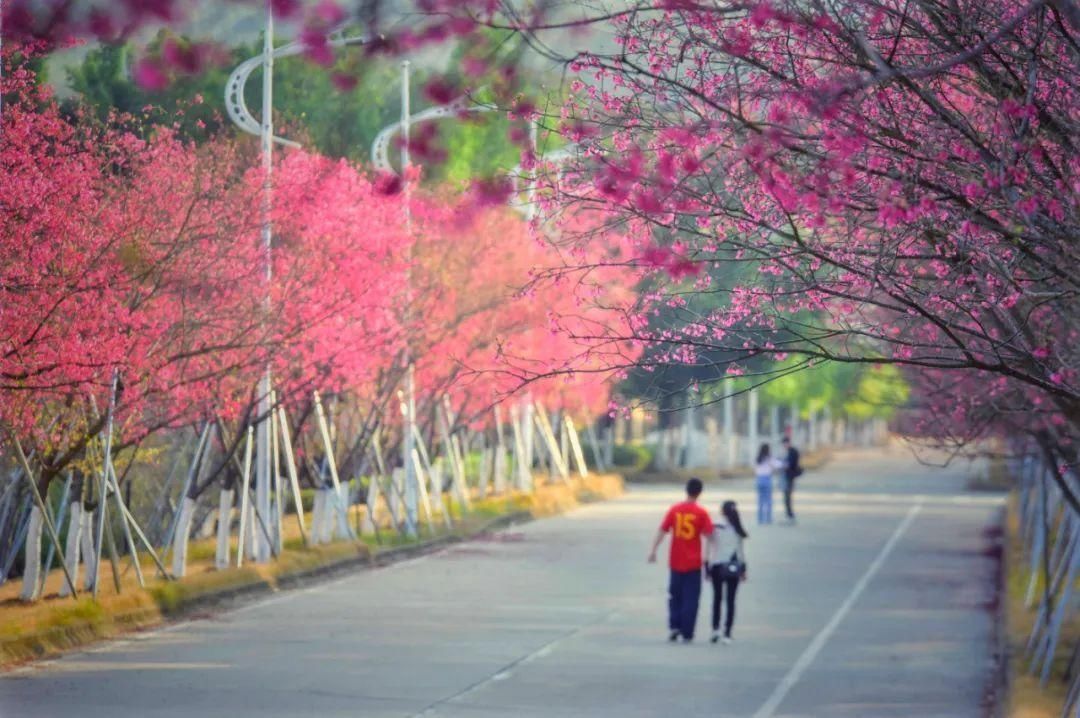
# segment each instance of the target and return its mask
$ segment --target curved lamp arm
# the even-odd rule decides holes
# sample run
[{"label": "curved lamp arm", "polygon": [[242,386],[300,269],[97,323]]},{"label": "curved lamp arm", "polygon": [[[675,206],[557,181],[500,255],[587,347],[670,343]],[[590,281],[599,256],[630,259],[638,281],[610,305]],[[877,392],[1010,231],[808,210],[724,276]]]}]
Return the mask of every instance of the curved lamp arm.
[{"label": "curved lamp arm", "polygon": [[[264,52],[239,64],[230,75],[225,87],[225,102],[228,116],[242,130],[256,136],[261,135],[261,126],[248,109],[245,99],[245,88],[250,75],[264,63]],[[293,42],[273,50],[274,59],[300,54],[305,51],[304,43]],[[363,45],[369,41],[367,37],[339,37],[328,39],[328,44],[333,47],[342,47]],[[273,141],[284,146],[298,148],[301,144],[274,135]]]}]

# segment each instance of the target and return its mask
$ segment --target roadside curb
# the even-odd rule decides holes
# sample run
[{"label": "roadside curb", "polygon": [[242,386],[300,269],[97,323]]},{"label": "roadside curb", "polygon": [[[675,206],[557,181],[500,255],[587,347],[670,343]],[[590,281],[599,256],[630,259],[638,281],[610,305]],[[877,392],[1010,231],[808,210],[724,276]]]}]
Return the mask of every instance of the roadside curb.
[{"label": "roadside curb", "polygon": [[219,571],[200,575],[225,577],[226,586],[202,587],[192,583],[172,582],[158,584],[138,593],[127,594],[133,607],[113,612],[88,599],[70,605],[73,616],[61,625],[51,626],[33,632],[0,639],[0,673],[26,663],[45,659],[134,632],[150,630],[211,611],[230,610],[276,593],[305,587],[351,573],[383,567],[436,552],[446,547],[474,539],[490,532],[560,514],[572,508],[617,496],[623,490],[620,476],[618,492],[597,493],[584,483],[571,491],[572,502],[537,503],[530,510],[510,509],[508,513],[492,517],[476,526],[409,544],[381,549],[363,544],[348,544],[356,549],[344,556],[326,557],[316,564],[283,570],[276,574],[247,569],[248,573],[226,577]]},{"label": "roadside curb", "polygon": [[[753,478],[753,467],[749,465],[732,469],[715,469],[707,467],[683,468],[663,471],[651,470],[638,471],[625,474],[626,484],[644,485],[655,484],[660,485],[665,484],[678,485],[694,477],[701,478],[707,486],[711,482]],[[832,458],[832,451],[822,450],[804,456],[800,463],[806,471],[817,471],[826,466]]]},{"label": "roadside curb", "polygon": [[1011,683],[1010,679],[1013,658],[1009,639],[1008,580],[1012,569],[1008,547],[1008,507],[1001,507],[991,534],[992,543],[988,548],[997,556],[996,577],[996,588],[997,592],[994,621],[994,652],[992,657],[994,661],[984,699],[984,705],[988,718],[1004,718],[1008,715],[1011,692]]}]

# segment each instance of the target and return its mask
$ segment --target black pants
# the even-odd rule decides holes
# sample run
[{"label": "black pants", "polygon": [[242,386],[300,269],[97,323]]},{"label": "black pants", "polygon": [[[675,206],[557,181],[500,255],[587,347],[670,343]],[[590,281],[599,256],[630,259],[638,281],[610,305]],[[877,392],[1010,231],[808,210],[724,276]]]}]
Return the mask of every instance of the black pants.
[{"label": "black pants", "polygon": [[702,580],[702,571],[699,569],[686,572],[671,571],[669,585],[669,630],[678,631],[685,639],[692,639],[694,631],[699,604]]},{"label": "black pants", "polygon": [[711,566],[710,576],[713,586],[712,625],[713,631],[719,630],[721,614],[721,601],[726,599],[726,613],[724,623],[724,635],[730,637],[735,615],[735,602],[737,589],[740,582],[740,578],[725,578],[721,576],[720,566]]},{"label": "black pants", "polygon": [[794,519],[794,515],[792,503],[792,497],[794,485],[794,479],[785,479],[783,483],[783,491],[785,512],[788,519]]}]

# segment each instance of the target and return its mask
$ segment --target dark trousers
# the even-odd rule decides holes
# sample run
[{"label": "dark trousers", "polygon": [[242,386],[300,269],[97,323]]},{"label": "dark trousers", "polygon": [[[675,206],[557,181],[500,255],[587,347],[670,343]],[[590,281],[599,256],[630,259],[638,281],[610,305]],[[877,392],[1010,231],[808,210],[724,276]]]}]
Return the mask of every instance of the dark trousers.
[{"label": "dark trousers", "polygon": [[783,490],[785,511],[788,519],[794,519],[794,515],[792,501],[792,497],[794,485],[794,481],[788,478],[784,483]]},{"label": "dark trousers", "polygon": [[735,615],[735,599],[740,580],[736,578],[725,578],[721,576],[720,566],[712,566],[710,576],[713,587],[712,620],[713,631],[719,630],[721,614],[721,603],[722,599],[726,604],[725,608],[724,635],[730,637]]},{"label": "dark trousers", "polygon": [[702,581],[702,571],[698,569],[690,571],[682,572],[671,570],[669,585],[669,630],[674,631],[679,631],[683,637],[689,639],[693,637],[699,604]]}]

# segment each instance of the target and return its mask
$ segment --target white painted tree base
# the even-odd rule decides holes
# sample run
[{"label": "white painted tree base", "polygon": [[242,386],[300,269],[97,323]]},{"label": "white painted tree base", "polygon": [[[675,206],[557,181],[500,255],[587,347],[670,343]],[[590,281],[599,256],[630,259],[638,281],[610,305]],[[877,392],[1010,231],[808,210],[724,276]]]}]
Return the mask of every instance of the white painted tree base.
[{"label": "white painted tree base", "polygon": [[[82,545],[85,528],[85,514],[80,500],[71,502],[69,510],[70,514],[65,549],[65,561],[67,569],[73,583],[77,583],[79,576],[80,552]],[[59,593],[62,598],[71,595],[70,585],[64,581]]]},{"label": "white painted tree base", "polygon": [[25,564],[23,574],[22,590],[20,596],[22,601],[36,601],[40,595],[41,561],[41,549],[44,518],[42,512],[37,506],[33,506],[30,513],[28,531],[24,546]]},{"label": "white painted tree base", "polygon": [[505,450],[500,446],[495,450],[494,459],[494,491],[496,495],[501,495],[505,493],[507,488],[507,468],[507,458]]},{"label": "white painted tree base", "polygon": [[332,492],[329,499],[330,504],[333,508],[333,535],[344,538],[350,535],[350,528],[348,522],[348,512],[342,508],[346,503],[341,494],[347,494],[347,488],[343,485],[340,493]]},{"label": "white painted tree base", "polygon": [[175,534],[173,540],[172,573],[174,577],[180,578],[186,575],[186,566],[190,529],[196,506],[196,502],[189,497],[184,496]]},{"label": "white painted tree base", "polygon": [[313,519],[313,527],[312,531],[317,543],[328,543],[333,541],[339,523],[337,501],[336,497],[332,494],[332,490],[327,488],[321,488],[316,491],[314,507],[316,511],[317,518]]},{"label": "white painted tree base", "polygon": [[253,503],[249,502],[247,512],[245,539],[245,559],[253,562],[256,558],[257,545],[256,532],[261,531],[261,528],[257,521],[255,510]]},{"label": "white painted tree base", "polygon": [[81,551],[85,570],[84,590],[92,590],[95,573],[96,554],[94,548],[94,513],[81,510],[83,527],[80,538]]},{"label": "white painted tree base", "polygon": [[231,530],[231,523],[234,492],[230,490],[221,490],[220,495],[217,528],[217,542],[215,560],[215,567],[220,570],[229,567],[230,549],[229,542]]},{"label": "white painted tree base", "polygon": [[317,489],[314,494],[311,521],[311,539],[314,544],[324,543],[324,529],[323,527],[326,510],[326,503],[327,495],[325,491],[321,489]]}]

